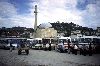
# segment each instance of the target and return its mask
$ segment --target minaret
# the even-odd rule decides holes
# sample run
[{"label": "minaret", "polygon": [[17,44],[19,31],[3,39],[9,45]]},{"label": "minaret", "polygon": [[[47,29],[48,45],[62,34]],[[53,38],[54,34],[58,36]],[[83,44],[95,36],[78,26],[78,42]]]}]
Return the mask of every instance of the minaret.
[{"label": "minaret", "polygon": [[35,12],[35,18],[34,29],[34,38],[36,38],[36,34],[37,26],[37,5],[35,5],[35,9],[34,14]]},{"label": "minaret", "polygon": [[34,10],[35,15],[35,19],[34,28],[35,33],[37,29],[37,5],[35,5],[35,12]]}]

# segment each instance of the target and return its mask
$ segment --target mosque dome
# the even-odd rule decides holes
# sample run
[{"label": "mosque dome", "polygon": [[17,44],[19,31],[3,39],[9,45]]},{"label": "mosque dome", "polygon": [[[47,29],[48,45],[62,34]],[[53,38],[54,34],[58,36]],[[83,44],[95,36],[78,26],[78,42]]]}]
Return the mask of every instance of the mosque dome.
[{"label": "mosque dome", "polygon": [[52,27],[53,26],[49,23],[43,23],[39,25],[39,28],[43,29]]}]

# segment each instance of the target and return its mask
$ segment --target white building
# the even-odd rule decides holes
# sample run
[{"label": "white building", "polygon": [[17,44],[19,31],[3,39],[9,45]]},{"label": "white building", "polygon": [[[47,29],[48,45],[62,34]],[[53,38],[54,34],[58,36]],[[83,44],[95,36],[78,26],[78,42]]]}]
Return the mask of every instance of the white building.
[{"label": "white building", "polygon": [[50,28],[52,27],[50,23],[44,24],[44,23],[40,25],[39,24],[39,28],[37,28],[36,33],[36,37],[34,38],[56,38],[57,36],[57,30],[53,29],[55,28]]}]

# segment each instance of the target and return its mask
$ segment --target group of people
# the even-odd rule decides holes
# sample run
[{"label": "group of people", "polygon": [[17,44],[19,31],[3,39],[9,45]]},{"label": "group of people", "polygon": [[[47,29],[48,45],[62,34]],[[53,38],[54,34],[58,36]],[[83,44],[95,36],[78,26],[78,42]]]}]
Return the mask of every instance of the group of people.
[{"label": "group of people", "polygon": [[[87,56],[86,55],[92,56],[92,55],[94,51],[94,47],[92,42],[90,42],[87,44],[78,44],[76,41],[74,44],[70,44],[70,41],[68,41],[68,48],[67,53],[70,54],[71,53],[77,55],[79,53],[81,55]],[[47,43],[49,44],[44,44],[44,50],[48,50],[51,51],[52,49],[51,43]],[[25,41],[21,41],[20,44],[21,47],[25,47],[24,44],[25,46]],[[12,52],[13,46],[11,40],[10,43],[10,52]],[[56,50],[56,49],[55,48],[55,50]]]},{"label": "group of people", "polygon": [[79,52],[81,56],[82,55],[86,56],[88,53],[90,57],[91,55],[92,57],[93,52],[93,48],[90,42],[88,45],[83,44],[83,45],[74,44],[72,45],[68,44],[68,53],[69,55],[72,51],[72,55],[73,54],[77,55]]}]

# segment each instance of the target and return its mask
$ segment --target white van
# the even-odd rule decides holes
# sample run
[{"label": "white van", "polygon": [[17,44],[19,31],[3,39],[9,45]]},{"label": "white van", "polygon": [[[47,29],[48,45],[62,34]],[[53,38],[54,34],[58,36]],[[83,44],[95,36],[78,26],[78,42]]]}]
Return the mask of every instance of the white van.
[{"label": "white van", "polygon": [[71,38],[69,37],[60,37],[58,40],[57,50],[61,52],[66,52],[68,49],[68,41],[71,47],[72,44],[71,41]]}]

